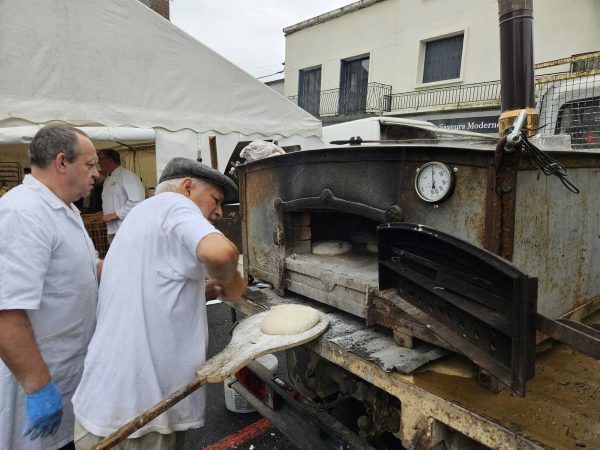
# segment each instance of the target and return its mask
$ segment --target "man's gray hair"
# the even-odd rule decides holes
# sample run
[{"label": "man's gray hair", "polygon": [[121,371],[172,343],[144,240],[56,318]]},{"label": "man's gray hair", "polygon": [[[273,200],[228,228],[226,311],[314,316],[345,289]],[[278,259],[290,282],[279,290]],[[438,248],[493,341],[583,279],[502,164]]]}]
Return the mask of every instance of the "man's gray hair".
[{"label": "man's gray hair", "polygon": [[[157,185],[155,189],[155,195],[165,192],[178,192],[181,183],[185,178],[183,178],[166,180]],[[192,188],[199,190],[202,190],[211,184],[201,179],[191,178],[192,182]]]},{"label": "man's gray hair", "polygon": [[77,138],[77,134],[84,136],[89,138],[85,132],[71,126],[61,124],[59,125],[48,125],[38,130],[31,143],[29,149],[29,157],[32,165],[41,168],[46,168],[56,157],[60,153],[64,153],[67,161],[71,163],[75,161],[82,151],[79,147]]}]

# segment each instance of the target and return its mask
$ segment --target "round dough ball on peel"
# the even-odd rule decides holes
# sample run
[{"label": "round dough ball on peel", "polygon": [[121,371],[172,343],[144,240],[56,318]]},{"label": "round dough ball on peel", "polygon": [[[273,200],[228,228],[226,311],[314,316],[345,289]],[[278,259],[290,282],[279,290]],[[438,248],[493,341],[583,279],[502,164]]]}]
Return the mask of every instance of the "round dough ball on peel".
[{"label": "round dough ball on peel", "polygon": [[291,304],[289,305],[279,305],[273,308],[266,314],[261,323],[260,328],[263,333],[271,335],[290,335],[299,334],[310,329],[318,323],[320,318],[318,311],[308,306]]}]

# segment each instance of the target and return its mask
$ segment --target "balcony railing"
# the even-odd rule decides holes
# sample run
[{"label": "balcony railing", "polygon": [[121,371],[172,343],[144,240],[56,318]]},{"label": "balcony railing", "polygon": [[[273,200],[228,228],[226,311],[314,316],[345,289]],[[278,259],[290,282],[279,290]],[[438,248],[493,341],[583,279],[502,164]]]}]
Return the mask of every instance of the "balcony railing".
[{"label": "balcony railing", "polygon": [[[352,86],[348,88],[333,89],[321,91],[319,101],[312,99],[300,98],[297,96],[287,97],[293,102],[304,108],[309,112],[319,117],[368,114],[380,114],[384,112],[390,111],[391,85],[387,85],[379,83],[368,83],[368,86]],[[315,113],[318,108],[318,114]]]},{"label": "balcony railing", "polygon": [[[346,91],[342,89],[333,89],[321,91],[318,102],[311,99],[310,106],[308,101],[302,101],[298,104],[298,96],[287,97],[292,101],[318,117],[364,114],[380,114],[384,112],[392,112],[417,111],[421,109],[450,106],[454,108],[481,106],[482,102],[491,105],[499,105],[500,97],[500,80],[487,82],[420,90],[401,93],[391,94],[391,86],[378,83],[369,83],[366,88],[352,88]],[[318,106],[319,114],[314,114]]]},{"label": "balcony railing", "polygon": [[390,107],[392,111],[418,110],[425,108],[451,106],[455,108],[486,102],[494,103],[500,101],[500,81],[486,82],[420,90],[394,94],[391,95]]},{"label": "balcony railing", "polygon": [[[390,110],[396,112],[416,111],[420,109],[430,108],[449,109],[445,107],[462,108],[488,106],[499,106],[501,97],[500,80],[486,82],[460,85],[391,94]],[[578,77],[572,74],[562,72],[548,75],[538,75],[535,79],[535,93],[538,110],[542,107],[539,103],[550,86],[565,91],[569,91],[569,86],[587,83],[586,89],[589,91],[591,87],[598,84],[599,75],[595,75],[596,79],[590,81],[594,76]]]}]

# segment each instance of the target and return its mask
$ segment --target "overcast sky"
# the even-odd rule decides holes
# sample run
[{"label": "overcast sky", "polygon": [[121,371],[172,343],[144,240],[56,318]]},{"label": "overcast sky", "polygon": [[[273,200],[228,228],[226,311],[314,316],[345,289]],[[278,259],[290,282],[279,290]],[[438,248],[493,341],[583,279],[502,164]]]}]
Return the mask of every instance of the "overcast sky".
[{"label": "overcast sky", "polygon": [[[352,3],[353,0],[180,0],[172,0],[170,4],[170,21],[256,78],[283,70],[283,63],[285,59],[285,40],[282,29],[291,25]],[[278,76],[266,78],[261,81],[282,77]]]}]

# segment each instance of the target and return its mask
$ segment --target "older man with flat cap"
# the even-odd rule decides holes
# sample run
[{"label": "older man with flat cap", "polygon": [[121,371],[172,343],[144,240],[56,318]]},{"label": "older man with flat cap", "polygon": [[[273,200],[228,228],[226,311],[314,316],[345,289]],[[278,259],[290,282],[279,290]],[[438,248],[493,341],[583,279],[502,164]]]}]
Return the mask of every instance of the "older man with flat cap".
[{"label": "older man with flat cap", "polygon": [[[127,215],[105,259],[99,294],[96,329],[88,350],[82,380],[73,398],[75,417],[75,444],[77,449],[88,448],[145,410],[188,383],[195,375],[195,369],[205,361],[208,337],[205,290],[218,290],[221,298],[238,299],[246,288],[246,282],[237,270],[238,252],[235,245],[214,228],[213,222],[222,215],[221,204],[237,201],[237,189],[234,183],[224,175],[198,162],[184,158],[174,158],[166,166],[160,178],[155,196],[140,203]],[[180,446],[182,431],[201,427],[204,423],[205,391],[201,389],[176,405],[133,434],[116,448],[139,449],[172,449]]]}]

